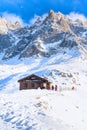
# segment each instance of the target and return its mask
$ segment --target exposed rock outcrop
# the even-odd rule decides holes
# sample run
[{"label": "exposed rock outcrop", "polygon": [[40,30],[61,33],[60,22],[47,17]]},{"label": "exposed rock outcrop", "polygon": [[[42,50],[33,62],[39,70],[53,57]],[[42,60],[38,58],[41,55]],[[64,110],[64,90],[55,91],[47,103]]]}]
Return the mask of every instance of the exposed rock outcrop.
[{"label": "exposed rock outcrop", "polygon": [[[74,46],[79,52],[79,48],[83,48],[85,46],[81,47],[81,45],[83,45],[87,46],[87,29],[86,24],[84,26],[83,22],[84,21],[78,20],[74,21],[68,17],[59,12],[57,13],[55,13],[52,9],[45,18],[38,17],[34,24],[30,26],[28,26],[21,28],[20,24],[19,22],[13,23],[11,22],[7,23],[7,22],[4,18],[0,18],[0,26],[2,29],[4,25],[3,33],[2,31],[0,37],[0,52],[4,52],[3,60],[11,58],[17,55],[19,55],[19,58],[28,57],[32,57],[30,56],[36,55],[48,57],[61,51],[62,52],[64,48],[67,49],[72,49]],[[12,31],[8,32],[9,28]],[[84,23],[86,23],[87,22],[85,20]],[[84,48],[86,49],[86,47]],[[84,51],[86,52],[86,50]],[[6,34],[7,33],[9,34]]]}]

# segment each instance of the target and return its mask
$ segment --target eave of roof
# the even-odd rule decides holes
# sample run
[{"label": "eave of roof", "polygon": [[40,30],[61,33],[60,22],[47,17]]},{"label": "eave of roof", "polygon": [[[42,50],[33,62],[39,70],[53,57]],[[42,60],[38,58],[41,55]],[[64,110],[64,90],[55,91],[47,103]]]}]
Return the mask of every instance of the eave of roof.
[{"label": "eave of roof", "polygon": [[34,74],[29,75],[31,76],[27,76],[17,81],[20,82],[29,78],[34,76],[43,80],[44,80],[44,81],[49,83],[50,82],[46,79],[41,77]]}]

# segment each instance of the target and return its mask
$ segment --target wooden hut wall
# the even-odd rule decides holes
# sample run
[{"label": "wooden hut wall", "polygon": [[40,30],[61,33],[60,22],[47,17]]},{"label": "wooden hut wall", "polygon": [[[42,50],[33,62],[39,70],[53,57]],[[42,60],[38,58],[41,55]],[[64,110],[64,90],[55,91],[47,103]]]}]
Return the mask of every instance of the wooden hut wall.
[{"label": "wooden hut wall", "polygon": [[30,80],[29,80],[25,82],[27,83],[27,89],[37,89],[39,86],[40,85]]},{"label": "wooden hut wall", "polygon": [[25,78],[23,79],[18,81],[20,84],[20,90],[25,89],[36,89],[40,87],[42,88],[43,87],[47,88],[47,86],[48,82],[45,80],[36,76],[31,76],[33,77],[29,76],[31,77]]},{"label": "wooden hut wall", "polygon": [[25,89],[26,89],[26,81],[20,81],[20,90]]},{"label": "wooden hut wall", "polygon": [[20,81],[20,90],[25,89],[36,89],[43,86],[43,84],[41,83],[37,83],[30,80],[22,80],[24,81]]}]

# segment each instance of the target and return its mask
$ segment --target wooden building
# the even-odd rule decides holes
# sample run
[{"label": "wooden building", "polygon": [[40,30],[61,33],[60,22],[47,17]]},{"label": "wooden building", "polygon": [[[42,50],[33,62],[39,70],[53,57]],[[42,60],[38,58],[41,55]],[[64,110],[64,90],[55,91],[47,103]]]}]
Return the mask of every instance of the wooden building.
[{"label": "wooden building", "polygon": [[27,89],[36,89],[40,88],[43,89],[43,88],[47,88],[47,86],[51,84],[48,80],[33,74],[17,81],[20,83],[20,90]]}]

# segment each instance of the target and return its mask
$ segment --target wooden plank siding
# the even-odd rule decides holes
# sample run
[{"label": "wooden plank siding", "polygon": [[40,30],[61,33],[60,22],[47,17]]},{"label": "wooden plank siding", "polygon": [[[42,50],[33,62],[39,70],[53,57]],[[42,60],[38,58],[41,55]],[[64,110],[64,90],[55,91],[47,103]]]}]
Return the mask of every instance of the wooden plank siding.
[{"label": "wooden plank siding", "polygon": [[20,90],[27,89],[36,89],[44,87],[47,87],[48,83],[49,84],[48,80],[45,79],[41,77],[37,76],[33,74],[17,81],[20,83],[20,89],[19,87]]}]

